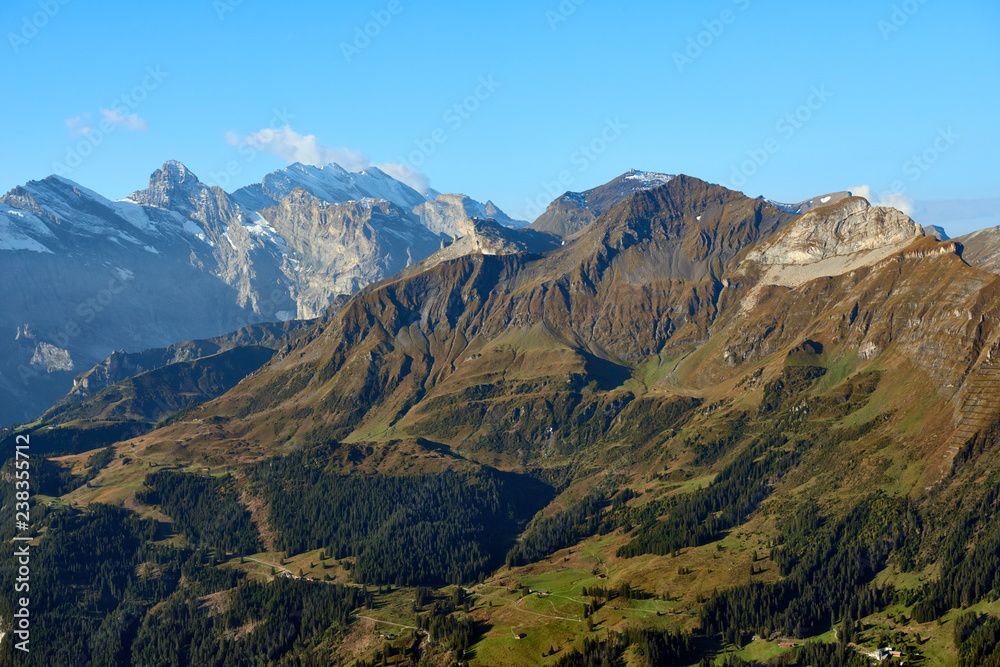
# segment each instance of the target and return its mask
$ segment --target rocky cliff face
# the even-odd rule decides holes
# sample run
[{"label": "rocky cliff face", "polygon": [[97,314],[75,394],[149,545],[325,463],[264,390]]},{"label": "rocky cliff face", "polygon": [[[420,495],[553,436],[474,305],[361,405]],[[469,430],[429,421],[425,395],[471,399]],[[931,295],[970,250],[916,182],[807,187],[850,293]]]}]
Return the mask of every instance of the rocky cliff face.
[{"label": "rocky cliff face", "polygon": [[[316,317],[338,296],[387,276],[440,249],[440,238],[420,225],[413,213],[384,199],[332,204],[308,193],[302,183],[331,198],[377,192],[401,201],[407,208],[425,200],[416,192],[377,169],[353,175],[333,165],[325,169],[298,166],[266,177],[254,201],[250,191],[234,198],[218,188],[205,186],[186,166],[171,160],[151,175],[148,186],[121,201],[111,201],[70,181],[54,176],[13,189],[0,199],[0,247],[5,275],[0,290],[4,305],[0,320],[0,424],[33,418],[71,388],[73,376],[97,364],[115,350],[134,352],[187,340],[209,338],[257,322]],[[241,204],[238,200],[268,204],[266,216]]]},{"label": "rocky cliff face", "polygon": [[962,236],[955,239],[962,249],[962,257],[971,265],[994,274],[1000,274],[1000,227],[991,227]]},{"label": "rocky cliff face", "polygon": [[526,226],[525,222],[512,219],[490,201],[484,204],[461,194],[440,194],[432,190],[425,196],[375,167],[356,172],[349,172],[335,164],[319,167],[296,163],[285,169],[266,175],[261,183],[242,188],[233,193],[232,198],[248,211],[258,211],[276,206],[296,189],[301,188],[318,200],[333,204],[369,199],[383,199],[418,217],[421,224],[433,233],[446,234],[454,238],[464,235],[468,230],[466,220],[471,217],[490,218],[505,226],[516,228]]},{"label": "rocky cliff face", "polygon": [[811,210],[781,232],[748,252],[745,258],[746,262],[767,267],[764,284],[795,286],[822,276],[840,275],[857,268],[874,264],[923,237],[923,229],[907,216],[895,209],[871,206],[864,198],[852,197],[836,203]]},{"label": "rocky cliff face", "polygon": [[[112,202],[63,178],[53,177],[17,188],[4,197],[6,225],[0,245],[4,276],[0,289],[4,306],[0,319],[1,419],[6,422],[31,418],[71,388],[73,376],[97,363],[115,349],[138,349],[168,345],[182,339],[204,338],[239,328],[260,314],[254,310],[255,295],[269,289],[250,273],[234,271],[234,250],[224,239],[224,229],[237,215],[220,193],[197,187],[191,174],[169,164],[155,174],[149,189],[136,199],[177,205],[178,210],[159,208],[134,201]],[[254,254],[268,255],[268,248],[254,248]]]},{"label": "rocky cliff face", "polygon": [[425,201],[426,197],[377,168],[373,167],[357,172],[350,172],[335,163],[321,167],[295,163],[287,168],[266,175],[261,183],[242,188],[233,193],[232,198],[248,211],[255,211],[275,206],[297,188],[301,188],[318,199],[330,203],[337,203],[366,199],[384,199],[407,211],[411,211]]},{"label": "rocky cliff face", "polygon": [[286,243],[263,223],[256,221],[220,188],[206,186],[181,163],[169,162],[151,176],[149,186],[144,190],[132,193],[127,200],[139,205],[141,211],[155,210],[181,220],[181,224],[206,245],[198,248],[205,257],[201,264],[235,291],[237,305],[269,319],[291,320],[297,309],[288,281],[281,269]]},{"label": "rocky cliff face", "polygon": [[424,202],[412,210],[418,218],[421,224],[433,232],[456,238],[469,235],[472,231],[472,225],[467,221],[471,218],[492,219],[505,226],[516,228],[526,226],[523,222],[512,219],[490,202],[484,205],[462,194],[439,194],[434,200]]},{"label": "rocky cliff face", "polygon": [[457,239],[443,243],[441,249],[414,266],[406,274],[411,275],[428,269],[439,264],[469,255],[511,255],[523,253],[544,253],[559,247],[562,242],[551,235],[541,233],[528,229],[514,229],[500,224],[492,219],[470,218],[465,225],[465,235]]},{"label": "rocky cliff face", "polygon": [[415,217],[387,200],[369,199],[331,204],[318,199],[302,189],[296,189],[276,206],[261,211],[259,215],[285,240],[287,247],[283,269],[286,279],[292,284],[299,319],[319,317],[330,304],[332,295],[354,293],[360,288],[393,274],[440,249],[442,238],[418,223]]}]

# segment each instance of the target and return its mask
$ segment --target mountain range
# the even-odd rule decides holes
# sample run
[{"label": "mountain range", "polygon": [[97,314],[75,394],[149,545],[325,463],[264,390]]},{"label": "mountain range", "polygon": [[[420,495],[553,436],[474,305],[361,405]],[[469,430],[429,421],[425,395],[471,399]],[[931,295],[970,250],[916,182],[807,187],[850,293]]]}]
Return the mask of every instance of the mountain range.
[{"label": "mountain range", "polygon": [[[1000,585],[1000,383],[1000,233],[988,229],[953,240],[896,210],[840,190],[791,205],[749,196],[688,176],[631,171],[601,187],[561,196],[528,228],[505,225],[492,207],[450,194],[400,201],[368,196],[385,175],[297,167],[233,195],[204,187],[181,165],[169,163],[126,202],[107,202],[60,179],[29,184],[4,198],[19,232],[4,237],[13,258],[53,256],[49,265],[23,263],[22,271],[96,265],[97,248],[74,257],[76,220],[57,217],[63,198],[88,213],[92,244],[150,254],[148,272],[114,254],[104,268],[124,284],[160,271],[191,271],[162,281],[176,288],[187,275],[207,275],[230,291],[207,306],[189,290],[187,313],[224,315],[229,303],[258,314],[274,280],[286,287],[271,306],[297,318],[145,351],[117,352],[76,379],[76,387],[36,421],[5,431],[5,443],[28,436],[43,455],[38,492],[47,503],[44,565],[91,574],[59,590],[76,605],[52,606],[38,632],[63,633],[96,660],[113,646],[113,664],[157,664],[172,655],[189,664],[266,655],[273,664],[374,663],[489,664],[863,665],[889,644],[910,663],[970,667],[996,660]],[[72,352],[20,324],[14,339],[54,373],[70,373]],[[95,534],[114,547],[123,572],[110,575],[106,557],[67,548]],[[341,245],[319,248],[317,228]],[[134,228],[101,226],[116,215]],[[288,190],[286,177],[300,173],[304,184]]]},{"label": "mountain range", "polygon": [[3,361],[0,370],[0,423],[30,420],[72,387],[72,379],[120,348],[132,352],[225,334],[252,323],[318,318],[338,295],[348,295],[436,252],[450,239],[466,235],[469,214],[488,216],[511,226],[522,226],[490,203],[482,204],[461,195],[432,194],[430,200],[376,168],[351,173],[334,164],[321,168],[295,164],[231,194],[204,184],[182,164],[169,161],[151,175],[148,187],[115,202],[57,175],[17,187],[0,198],[0,251],[5,273],[0,334]]},{"label": "mountain range", "polygon": [[[278,413],[308,405],[312,419],[282,422],[284,438],[387,436],[443,436],[423,426],[426,405],[444,400],[458,407],[462,396],[487,383],[494,410],[530,413],[535,391],[579,391],[578,382],[594,381],[597,388],[631,387],[638,369],[653,366],[666,374],[645,388],[695,391],[730,380],[804,339],[823,340],[828,356],[856,355],[856,363],[899,355],[935,381],[942,400],[952,400],[995,342],[988,301],[976,296],[993,285],[996,278],[963,262],[961,242],[938,241],[905,215],[855,197],[837,198],[802,215],[681,175],[658,187],[632,194],[556,248],[534,254],[516,246],[499,255],[476,251],[440,262],[432,258],[405,271],[402,279],[374,284],[358,293],[299,353],[270,365],[239,389],[202,409],[231,420],[232,437],[247,440]],[[461,439],[442,438],[450,446],[475,451],[479,437],[496,438],[495,420],[485,416],[473,430],[457,429]],[[977,355],[951,359],[944,338],[954,339],[962,322],[979,324],[962,335],[962,349],[979,350]],[[920,282],[912,275],[948,273],[949,281]],[[278,402],[268,398],[287,384],[298,389]],[[919,333],[896,329],[898,321],[922,323]],[[524,446],[542,446],[524,434]],[[956,292],[971,295],[958,302]]]}]

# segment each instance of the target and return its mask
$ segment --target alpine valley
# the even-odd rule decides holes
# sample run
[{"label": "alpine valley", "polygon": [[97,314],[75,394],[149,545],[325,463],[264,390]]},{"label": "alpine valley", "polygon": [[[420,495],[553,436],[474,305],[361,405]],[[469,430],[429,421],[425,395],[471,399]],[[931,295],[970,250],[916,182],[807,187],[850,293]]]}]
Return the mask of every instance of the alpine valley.
[{"label": "alpine valley", "polygon": [[[180,163],[168,162],[126,200],[112,201],[58,176],[27,184],[3,196],[0,217],[4,413],[4,478],[16,477],[15,445],[30,442],[31,660],[59,666],[580,665],[868,665],[887,660],[910,665],[990,667],[1000,659],[1000,227],[957,239],[843,190],[791,205],[755,198],[688,176],[631,171],[605,185],[560,196],[530,227],[463,195],[419,193],[379,171],[293,165],[231,194],[203,184]],[[15,601],[0,596],[0,665],[18,665]],[[13,591],[18,571],[12,547],[3,554],[0,587]],[[24,499],[4,483],[5,517]],[[16,527],[5,520],[0,535],[10,544]]]}]

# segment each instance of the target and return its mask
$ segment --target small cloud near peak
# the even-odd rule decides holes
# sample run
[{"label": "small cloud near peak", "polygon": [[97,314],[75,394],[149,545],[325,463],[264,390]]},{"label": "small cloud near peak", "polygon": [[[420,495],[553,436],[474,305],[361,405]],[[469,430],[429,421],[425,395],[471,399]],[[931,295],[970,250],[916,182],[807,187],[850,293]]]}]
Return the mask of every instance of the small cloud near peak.
[{"label": "small cloud near peak", "polygon": [[225,142],[230,145],[246,143],[259,150],[277,155],[289,164],[299,163],[321,167],[331,164],[337,164],[347,170],[356,172],[371,167],[377,167],[390,176],[410,186],[422,194],[429,192],[429,180],[424,173],[405,165],[392,163],[376,164],[361,151],[340,147],[332,147],[320,143],[314,134],[303,135],[286,125],[280,129],[265,128],[247,135],[241,136],[231,131],[225,133]]}]

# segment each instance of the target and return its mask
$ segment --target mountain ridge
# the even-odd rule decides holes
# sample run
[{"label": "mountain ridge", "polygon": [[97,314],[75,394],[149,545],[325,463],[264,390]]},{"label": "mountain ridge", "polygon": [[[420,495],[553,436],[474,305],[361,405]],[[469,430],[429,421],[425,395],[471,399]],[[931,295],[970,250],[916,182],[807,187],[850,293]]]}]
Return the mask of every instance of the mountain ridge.
[{"label": "mountain ridge", "polygon": [[[0,423],[29,420],[71,388],[71,375],[96,364],[114,350],[126,348],[132,351],[223,334],[251,323],[319,317],[338,295],[346,295],[422,259],[441,248],[441,237],[423,227],[410,209],[425,198],[376,168],[353,174],[332,164],[326,170],[298,165],[264,178],[282,198],[266,200],[270,207],[251,211],[219,187],[205,185],[182,163],[170,160],[151,174],[147,186],[116,202],[57,175],[18,186],[0,198],[0,252],[5,253],[4,310],[0,326],[0,394]],[[338,196],[322,190],[323,180],[349,188],[338,193],[345,196],[363,195],[360,206],[303,195],[306,185],[336,200]],[[372,199],[371,193],[402,201],[404,209],[385,199]],[[202,295],[193,309],[186,307],[192,293]],[[288,172],[301,180],[284,194],[281,188],[292,184]],[[33,307],[39,301],[50,305],[44,314]],[[20,330],[32,331],[33,339],[16,334]],[[158,302],[160,316],[147,311]],[[48,281],[33,280],[43,274]]]},{"label": "mountain ridge", "polygon": [[[415,627],[468,623],[462,645],[487,664],[533,664],[565,649],[567,661],[630,662],[669,651],[678,664],[772,655],[790,664],[862,663],[869,658],[854,654],[893,631],[893,645],[937,657],[964,645],[960,629],[984,621],[978,610],[994,610],[997,475],[1000,396],[993,381],[1000,370],[1000,277],[963,260],[963,242],[938,239],[901,212],[847,197],[800,213],[680,174],[661,186],[634,191],[569,238],[471,218],[459,239],[442,238],[437,253],[362,288],[236,385],[145,433],[113,432],[114,446],[60,460],[64,503],[113,503],[172,520],[170,539],[217,550],[222,570],[265,580],[263,592],[313,581],[318,590],[372,591],[335,638],[305,650],[310,657],[363,656],[376,662],[392,651],[448,664],[464,650],[408,636],[357,649],[379,612]],[[82,416],[144,415],[162,380],[193,393],[195,379],[230,384],[241,360],[208,357],[202,370],[177,363],[109,387],[106,401],[79,404]],[[152,655],[153,639],[198,627],[202,614],[159,631],[147,613],[132,655]],[[168,603],[196,608],[206,589],[180,586]],[[244,546],[232,547],[232,516],[245,521]],[[366,204],[312,204],[318,209],[363,213]],[[231,579],[224,600],[256,586]],[[596,626],[614,641],[594,641]],[[265,611],[269,623],[287,620]]]}]

